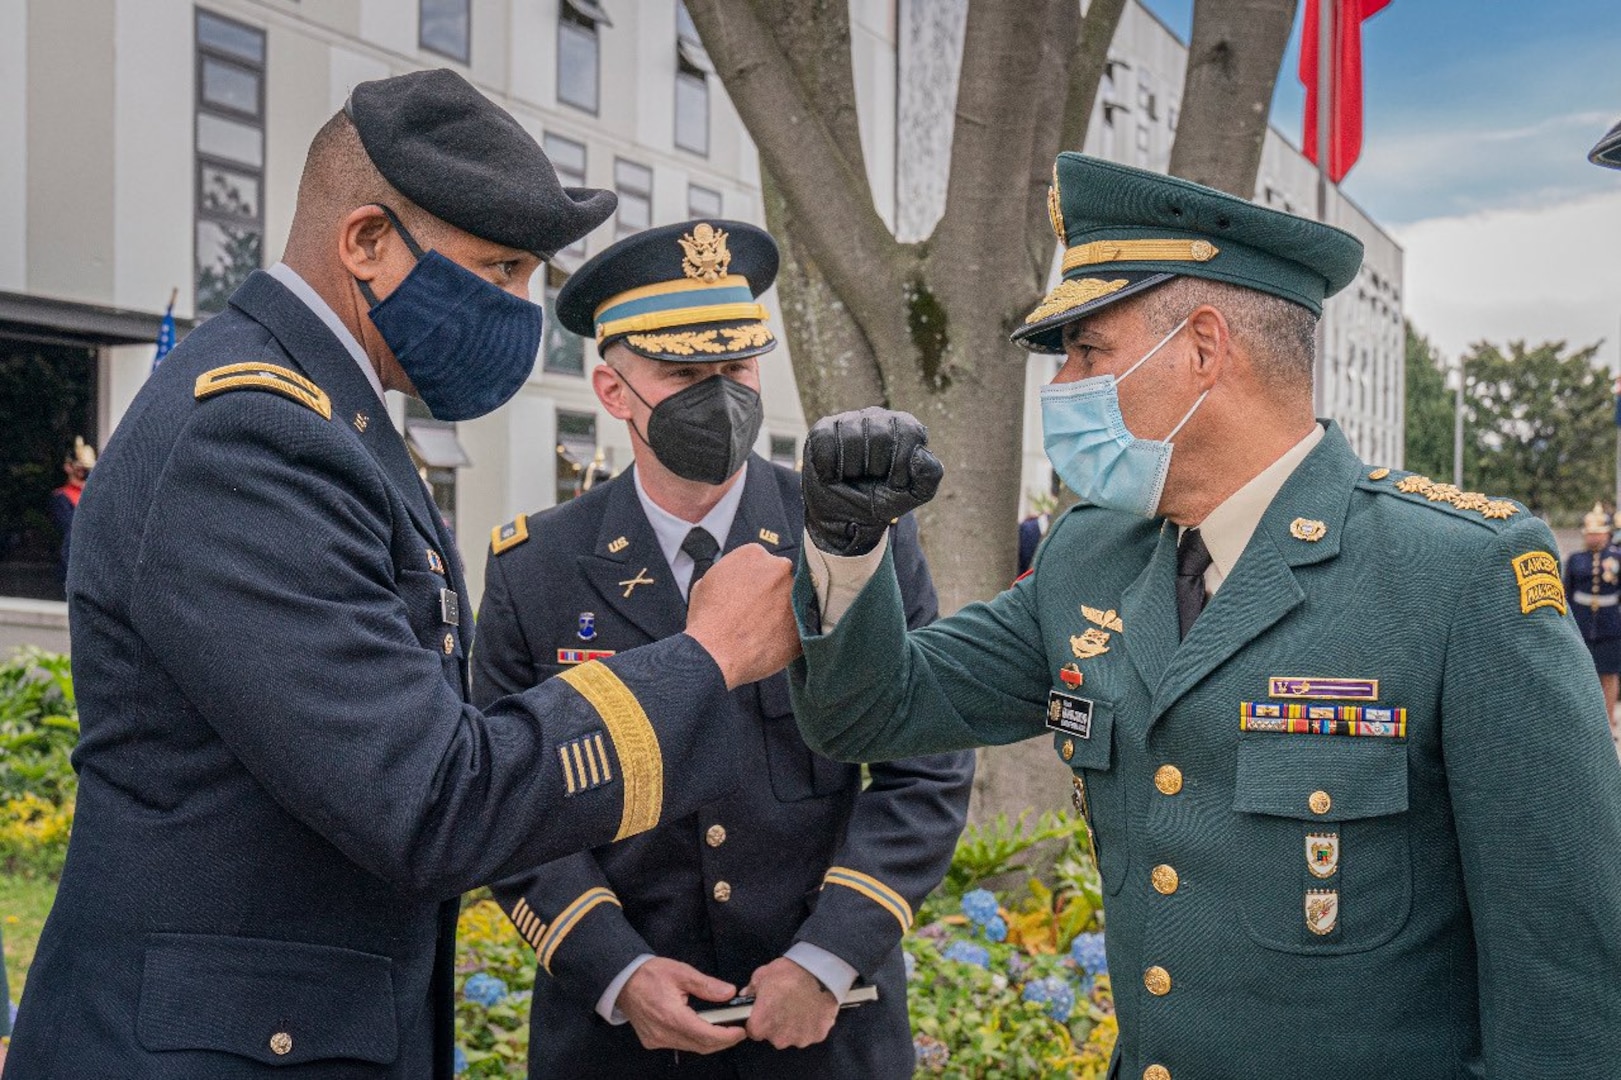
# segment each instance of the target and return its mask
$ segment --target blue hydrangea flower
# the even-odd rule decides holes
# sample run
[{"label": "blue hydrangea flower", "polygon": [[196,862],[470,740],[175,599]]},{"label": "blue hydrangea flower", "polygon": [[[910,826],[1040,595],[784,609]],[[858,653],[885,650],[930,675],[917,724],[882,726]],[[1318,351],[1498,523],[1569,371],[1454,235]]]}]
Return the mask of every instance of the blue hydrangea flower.
[{"label": "blue hydrangea flower", "polygon": [[1019,953],[1015,952],[1007,958],[1006,965],[1007,971],[1010,977],[1015,980],[1022,980],[1029,969],[1029,962]]},{"label": "blue hydrangea flower", "polygon": [[981,925],[985,936],[992,942],[1003,942],[1007,939],[1008,928],[1006,923],[1000,915],[995,915]]},{"label": "blue hydrangea flower", "polygon": [[905,977],[909,981],[915,977],[916,971],[916,961],[913,955],[909,952],[903,952],[903,959],[905,971]]},{"label": "blue hydrangea flower", "polygon": [[507,997],[507,987],[503,980],[483,972],[478,972],[467,979],[463,989],[463,995],[467,1000],[479,1003],[487,1008],[495,1006]]},{"label": "blue hydrangea flower", "polygon": [[945,949],[943,954],[945,958],[961,963],[977,966],[988,970],[990,957],[988,951],[984,946],[971,942],[958,940],[952,943]]},{"label": "blue hydrangea flower", "polygon": [[962,913],[974,924],[984,926],[992,919],[998,917],[998,905],[995,895],[987,889],[976,889],[965,894],[962,900]]},{"label": "blue hydrangea flower", "polygon": [[1052,1019],[1061,1023],[1067,1021],[1075,1006],[1075,996],[1073,988],[1067,981],[1057,976],[1050,976],[1045,978],[1033,980],[1026,984],[1022,996],[1023,1000],[1043,1005],[1048,1014]]},{"label": "blue hydrangea flower", "polygon": [[454,1048],[453,1063],[453,1069],[456,1075],[460,1075],[466,1072],[469,1064],[465,1053],[459,1045]]},{"label": "blue hydrangea flower", "polygon": [[937,1071],[944,1069],[950,1060],[949,1048],[942,1042],[926,1034],[919,1034],[914,1039],[914,1046],[917,1057],[917,1063],[920,1068]]},{"label": "blue hydrangea flower", "polygon": [[1101,932],[1082,933],[1073,940],[1070,952],[1075,963],[1089,978],[1108,973],[1108,966],[1105,945],[1105,935]]}]

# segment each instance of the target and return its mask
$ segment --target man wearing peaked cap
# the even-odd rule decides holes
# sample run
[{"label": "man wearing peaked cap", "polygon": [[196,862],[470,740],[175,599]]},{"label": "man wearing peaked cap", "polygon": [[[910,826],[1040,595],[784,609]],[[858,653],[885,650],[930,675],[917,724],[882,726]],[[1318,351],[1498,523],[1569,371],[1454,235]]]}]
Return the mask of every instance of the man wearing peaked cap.
[{"label": "man wearing peaked cap", "polygon": [[1359,461],[1336,424],[1312,417],[1315,325],[1325,299],[1355,277],[1361,246],[1349,234],[1186,182],[1066,152],[1058,158],[1051,209],[1065,276],[1013,336],[1065,359],[1042,398],[1043,441],[1055,469],[1083,502],[1053,525],[1029,575],[995,599],[908,633],[895,592],[886,523],[931,495],[941,471],[913,418],[874,410],[819,420],[806,440],[806,549],[794,592],[805,657],[790,670],[796,715],[813,749],[855,761],[1015,741],[1048,728],[1095,839],[1108,917],[1108,953],[1121,1029],[1111,1076],[1157,1080],[1306,1076],[1322,1079],[1479,1077],[1613,1078],[1621,1048],[1621,946],[1612,930],[1621,907],[1621,778],[1593,665],[1569,613],[1552,534],[1518,504]]},{"label": "man wearing peaked cap", "polygon": [[[472,614],[455,545],[386,412],[385,387],[420,396],[438,417],[463,418],[490,412],[522,386],[536,358],[541,318],[527,285],[545,255],[578,239],[613,211],[612,194],[562,189],[542,151],[506,114],[450,72],[422,72],[362,85],[311,142],[284,261],[250,276],[217,313],[165,358],[111,438],[76,513],[68,586],[82,735],[74,759],[81,781],[67,868],[41,941],[7,1065],[8,1080],[96,1077],[231,1080],[278,1075],[451,1080],[453,1047],[452,967],[459,895],[470,888],[685,815],[734,785],[728,688],[758,681],[786,664],[793,646],[739,627],[793,634],[786,612],[789,564],[755,550],[716,565],[681,634],[473,707],[467,680]],[[610,777],[584,793],[569,779],[558,751],[585,744]]]},{"label": "man wearing peaked cap", "polygon": [[1582,522],[1583,549],[1570,554],[1565,562],[1564,581],[1574,618],[1591,655],[1605,693],[1606,711],[1610,718],[1612,737],[1619,742],[1615,717],[1618,694],[1621,689],[1621,549],[1612,544],[1612,519],[1601,504],[1596,503]]},{"label": "man wearing peaked cap", "polygon": [[[727,1078],[911,1077],[914,1063],[900,942],[917,904],[942,879],[965,818],[973,755],[953,753],[876,764],[864,789],[859,768],[820,757],[805,746],[791,715],[785,677],[779,674],[734,691],[730,705],[743,722],[736,744],[737,789],[645,834],[558,860],[496,886],[495,895],[536,951],[540,969],[531,1010],[530,1077],[570,1080],[660,1075]],[[776,345],[759,297],[775,279],[779,254],[768,233],[744,223],[706,219],[649,230],[611,246],[579,269],[562,288],[557,305],[565,326],[596,339],[604,361],[591,378],[605,410],[629,426],[636,464],[626,473],[561,506],[521,518],[494,532],[473,667],[475,700],[491,701],[550,676],[567,678],[579,663],[678,635],[691,618],[685,598],[720,552],[757,546],[792,559],[797,553],[802,510],[798,475],[752,453],[762,420],[757,357]],[[910,516],[897,526],[898,593],[908,625],[923,625],[936,615],[935,595]],[[717,1027],[694,1012],[729,1000],[741,988],[757,999],[746,1027]],[[839,1011],[860,980],[878,987],[877,1001]],[[588,788],[602,779],[587,754],[574,782]]]}]

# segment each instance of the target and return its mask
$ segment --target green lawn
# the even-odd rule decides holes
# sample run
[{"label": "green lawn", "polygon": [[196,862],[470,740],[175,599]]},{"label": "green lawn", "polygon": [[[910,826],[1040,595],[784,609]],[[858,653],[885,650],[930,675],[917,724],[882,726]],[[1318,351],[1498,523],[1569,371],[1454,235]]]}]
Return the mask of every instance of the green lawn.
[{"label": "green lawn", "polygon": [[34,955],[40,933],[56,893],[56,883],[50,880],[0,875],[0,933],[3,937],[5,965],[13,1002],[17,1001],[24,985],[26,973]]}]

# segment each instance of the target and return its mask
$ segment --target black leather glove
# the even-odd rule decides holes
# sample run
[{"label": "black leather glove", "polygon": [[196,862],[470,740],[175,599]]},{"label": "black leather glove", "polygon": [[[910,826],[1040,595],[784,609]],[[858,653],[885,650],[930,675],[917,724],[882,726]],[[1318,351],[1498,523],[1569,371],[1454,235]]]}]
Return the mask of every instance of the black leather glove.
[{"label": "black leather glove", "polygon": [[940,461],[926,449],[927,429],[911,414],[873,407],[819,419],[809,431],[804,445],[802,485],[807,531],[813,543],[824,552],[845,556],[863,555],[876,548],[889,526],[902,515],[933,499],[944,472]]}]

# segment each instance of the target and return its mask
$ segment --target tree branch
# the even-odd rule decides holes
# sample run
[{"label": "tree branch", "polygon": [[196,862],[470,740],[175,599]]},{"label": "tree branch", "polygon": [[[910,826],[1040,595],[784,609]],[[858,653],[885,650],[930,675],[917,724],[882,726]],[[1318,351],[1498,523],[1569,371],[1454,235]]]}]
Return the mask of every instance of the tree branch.
[{"label": "tree branch", "polygon": [[[796,234],[836,294],[842,297],[869,336],[880,327],[892,329],[898,320],[904,333],[904,310],[894,292],[894,283],[903,276],[904,252],[875,210],[866,175],[858,159],[852,163],[814,104],[773,32],[748,0],[688,0],[687,7],[733,104],[737,108],[785,202],[793,213]],[[848,53],[848,26],[839,47]]]},{"label": "tree branch", "polygon": [[1296,0],[1196,0],[1179,124],[1169,167],[1170,173],[1248,199],[1253,197],[1267,128],[1271,97],[1296,10]]},{"label": "tree branch", "polygon": [[[1077,0],[970,0],[963,48],[945,212],[936,231],[940,246],[969,255],[979,273],[1018,273],[1025,270],[1023,245],[1015,242],[1026,235],[1031,199],[1008,197],[1009,170],[1029,164],[1039,131],[1056,127],[1056,115],[1039,107],[1053,64],[1062,61],[1053,48],[1052,24],[1057,7],[1074,5]],[[1050,173],[1050,159],[1042,175]]]},{"label": "tree branch", "polygon": [[1077,38],[1070,64],[1067,91],[1060,132],[1060,149],[1079,151],[1083,148],[1102,76],[1106,70],[1109,50],[1123,12],[1126,0],[1092,0],[1086,15],[1080,22]]}]

